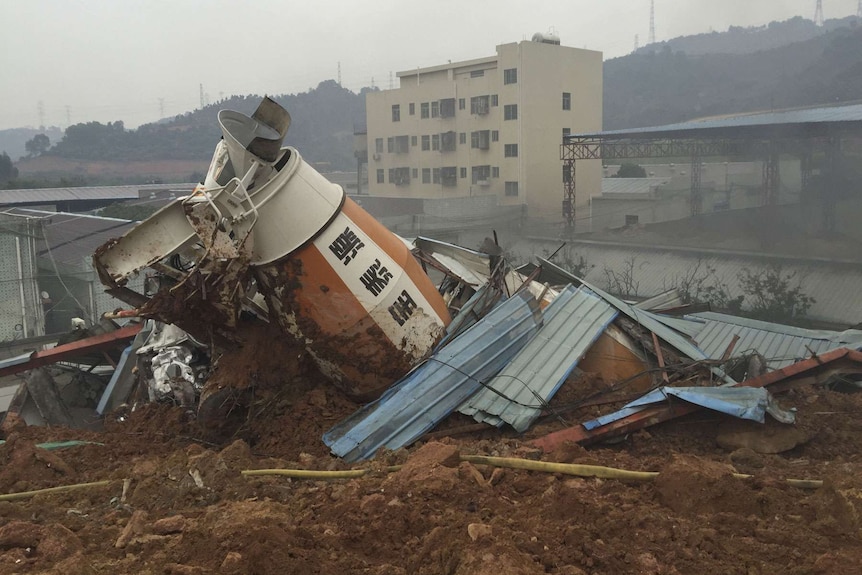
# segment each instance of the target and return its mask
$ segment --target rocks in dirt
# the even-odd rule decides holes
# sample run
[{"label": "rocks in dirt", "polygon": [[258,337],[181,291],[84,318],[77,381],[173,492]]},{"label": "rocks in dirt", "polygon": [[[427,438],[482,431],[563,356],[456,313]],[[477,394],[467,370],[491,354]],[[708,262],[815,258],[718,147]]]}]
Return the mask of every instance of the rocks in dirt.
[{"label": "rocks in dirt", "polygon": [[36,547],[41,539],[42,535],[42,526],[28,522],[18,521],[13,521],[0,528],[0,548],[4,549]]},{"label": "rocks in dirt", "polygon": [[757,453],[764,454],[773,454],[785,452],[805,443],[809,440],[808,434],[800,428],[771,421],[766,424],[739,420],[724,423],[720,427],[716,440],[719,446],[730,451],[743,448],[747,448]]},{"label": "rocks in dirt", "polygon": [[232,551],[227,553],[219,568],[222,573],[238,573],[242,571],[243,565],[243,556],[238,552]]},{"label": "rocks in dirt", "polygon": [[158,520],[152,524],[152,532],[157,535],[167,535],[180,533],[184,530],[186,523],[186,519],[181,515],[176,515]]},{"label": "rocks in dirt", "polygon": [[81,551],[82,543],[76,534],[62,525],[53,523],[44,526],[27,522],[13,521],[0,528],[0,549],[22,549],[31,554],[37,554],[41,557],[51,561],[55,561],[63,559]]},{"label": "rocks in dirt", "polygon": [[467,526],[467,531],[469,536],[472,541],[476,541],[480,539],[490,537],[492,534],[492,528],[490,525],[479,523],[472,523]]},{"label": "rocks in dirt", "polygon": [[763,457],[748,447],[743,447],[732,452],[729,456],[730,460],[739,471],[743,473],[747,473],[753,470],[757,470],[762,469],[765,465]]},{"label": "rocks in dirt", "polygon": [[743,480],[735,478],[733,468],[729,465],[689,456],[675,456],[672,462],[663,468],[655,480],[656,491],[662,504],[679,513],[690,514],[719,513],[717,512],[738,513],[744,516],[758,512],[759,508],[755,491]]},{"label": "rocks in dirt", "polygon": [[137,536],[144,534],[146,524],[148,517],[147,512],[140,510],[136,510],[132,515],[115,543],[115,548],[120,549],[124,548]]},{"label": "rocks in dirt", "polygon": [[384,488],[391,487],[413,486],[417,489],[429,492],[443,492],[462,482],[462,469],[464,478],[468,478],[472,475],[468,469],[469,464],[460,462],[460,453],[454,445],[437,442],[429,442],[415,451],[404,465],[401,470],[395,473],[384,481]]}]

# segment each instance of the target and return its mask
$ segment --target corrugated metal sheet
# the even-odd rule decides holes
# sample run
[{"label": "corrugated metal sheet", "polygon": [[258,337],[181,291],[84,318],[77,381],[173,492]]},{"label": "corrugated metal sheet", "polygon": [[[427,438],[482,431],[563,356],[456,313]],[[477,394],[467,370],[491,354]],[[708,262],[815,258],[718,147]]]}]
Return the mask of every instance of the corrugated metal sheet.
[{"label": "corrugated metal sheet", "polygon": [[755,351],[762,355],[771,369],[779,369],[810,356],[814,353],[818,355],[837,348],[846,347],[857,349],[862,348],[862,330],[847,330],[842,332],[805,329],[711,312],[688,315],[694,325],[700,325],[700,329],[694,338],[700,348],[711,357],[720,359],[735,334],[740,338],[735,345],[732,356],[737,357]]},{"label": "corrugated metal sheet", "polygon": [[138,199],[142,192],[152,192],[166,190],[191,191],[196,184],[148,184],[145,185],[109,186],[28,189],[0,190],[0,206],[17,204],[21,205],[48,204],[69,201],[96,200],[115,200]]},{"label": "corrugated metal sheet", "polygon": [[725,283],[730,295],[742,294],[739,277],[745,270],[757,270],[778,264],[784,274],[793,273],[800,282],[804,292],[815,299],[807,315],[811,319],[843,325],[862,323],[862,265],[775,257],[764,255],[724,254],[713,252],[700,252],[646,246],[574,241],[568,243],[573,254],[597,265],[588,270],[584,279],[594,285],[608,286],[605,270],[613,270],[618,274],[631,267],[636,293],[624,294],[624,297],[651,296],[677,285],[682,278],[689,277],[697,267],[703,276],[711,269],[708,280],[709,285],[719,282]]},{"label": "corrugated metal sheet", "polygon": [[459,411],[479,421],[498,426],[505,422],[520,432],[525,432],[540,414],[543,406],[557,391],[592,344],[617,315],[617,311],[588,288],[575,288],[569,284],[544,311],[544,325],[503,371],[495,377],[481,390],[460,407]]},{"label": "corrugated metal sheet", "polygon": [[832,124],[842,122],[862,122],[862,104],[845,106],[825,107],[795,110],[743,114],[713,118],[709,118],[659,126],[612,130],[602,132],[572,135],[571,138],[586,137],[623,137],[630,135],[634,137],[652,135],[661,136],[666,133],[695,131],[718,130],[789,125]]},{"label": "corrugated metal sheet", "polygon": [[765,423],[765,413],[770,413],[775,419],[783,423],[790,424],[795,421],[795,414],[780,408],[765,387],[661,387],[650,392],[634,401],[630,402],[618,411],[600,417],[582,424],[585,429],[592,430],[608,424],[643,410],[650,405],[667,402],[669,395],[693,404],[740,418]]},{"label": "corrugated metal sheet", "polygon": [[504,367],[527,342],[541,324],[542,318],[537,302],[530,295],[521,293],[510,298],[393,386],[377,401],[364,407],[326,433],[322,438],[334,454],[350,462],[370,458],[381,448],[397,449],[411,443],[453,411],[481,387],[480,381],[488,381]]},{"label": "corrugated metal sheet", "polygon": [[[647,311],[639,309],[600,289],[586,281],[576,279],[593,291],[625,315],[646,329],[655,333],[657,337],[666,342],[687,357],[695,360],[708,359],[707,355],[692,342],[689,338],[664,324],[657,315]],[[728,384],[736,382],[716,367],[710,370],[720,379]],[[538,256],[537,259],[543,267],[561,269],[550,262]]]}]

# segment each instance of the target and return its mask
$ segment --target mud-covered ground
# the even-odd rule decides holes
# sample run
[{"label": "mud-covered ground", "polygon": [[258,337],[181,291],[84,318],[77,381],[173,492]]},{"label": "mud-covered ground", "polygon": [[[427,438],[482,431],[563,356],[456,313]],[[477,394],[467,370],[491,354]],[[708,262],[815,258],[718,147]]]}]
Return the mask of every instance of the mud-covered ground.
[{"label": "mud-covered ground", "polygon": [[[231,414],[229,429],[204,428],[180,408],[156,404],[107,418],[103,432],[21,426],[10,418],[2,431],[7,443],[0,447],[0,494],[106,480],[108,485],[0,502],[0,573],[283,574],[287,573],[450,574],[765,574],[858,574],[862,560],[860,525],[862,510],[862,396],[810,388],[784,395],[781,404],[799,409],[791,440],[802,444],[781,454],[762,454],[728,444],[727,436],[740,430],[736,422],[703,412],[637,433],[619,443],[586,449],[571,445],[540,457],[547,461],[594,464],[662,473],[653,481],[637,483],[487,467],[458,461],[458,453],[538,458],[528,439],[563,427],[555,417],[537,426],[525,438],[495,429],[423,442],[400,452],[382,454],[368,465],[375,471],[361,478],[324,481],[242,476],[245,469],[288,468],[335,470],[348,467],[327,453],[320,434],[358,407],[305,370],[294,368],[255,391],[251,411]],[[35,442],[81,439],[98,443],[51,451],[34,447]],[[787,486],[783,478],[824,479],[825,485],[816,491]],[[787,430],[771,425],[761,428],[764,437],[780,442]],[[592,416],[598,407],[565,414],[570,423]],[[471,421],[453,417],[441,427],[455,430]],[[734,479],[733,471],[754,474],[752,479]],[[386,466],[405,463],[399,472],[386,472]],[[557,401],[569,401],[578,393],[570,390]]]}]

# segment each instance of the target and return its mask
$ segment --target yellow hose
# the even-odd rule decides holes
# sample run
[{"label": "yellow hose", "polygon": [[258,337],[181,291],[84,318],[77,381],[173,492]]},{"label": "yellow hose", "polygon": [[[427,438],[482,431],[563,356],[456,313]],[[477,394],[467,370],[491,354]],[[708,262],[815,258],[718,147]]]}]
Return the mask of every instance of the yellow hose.
[{"label": "yellow hose", "polygon": [[[294,469],[258,469],[256,470],[244,470],[240,473],[245,476],[253,476],[276,475],[302,479],[341,479],[363,477],[374,470],[368,469],[343,470],[331,471],[308,470]],[[381,471],[388,472],[398,471],[403,466],[390,466]]]},{"label": "yellow hose", "polygon": [[92,487],[105,486],[111,483],[114,480],[106,480],[94,482],[77,484],[47,488],[38,490],[14,493],[0,495],[0,501],[9,501],[28,498],[36,495],[50,493],[74,490]]}]

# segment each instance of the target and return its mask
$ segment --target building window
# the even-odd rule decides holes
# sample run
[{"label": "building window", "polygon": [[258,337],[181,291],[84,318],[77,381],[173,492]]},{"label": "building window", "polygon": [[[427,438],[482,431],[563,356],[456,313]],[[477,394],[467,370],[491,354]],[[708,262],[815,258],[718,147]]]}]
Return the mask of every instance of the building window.
[{"label": "building window", "polygon": [[504,69],[504,84],[508,85],[509,84],[513,84],[517,83],[517,71],[516,67],[511,69]]},{"label": "building window", "polygon": [[481,96],[471,97],[471,114],[484,115],[488,113],[489,109],[489,101],[490,99],[488,95]]},{"label": "building window", "polygon": [[440,173],[441,184],[445,187],[455,187],[457,184],[457,168],[453,166],[454,167],[445,167],[441,168]]},{"label": "building window", "polygon": [[415,115],[415,103],[411,103],[413,102],[409,103],[409,115],[411,115],[411,116]]},{"label": "building window", "polygon": [[450,132],[445,132],[440,135],[440,147],[441,151],[448,152],[456,150],[456,132],[452,131],[448,131]]},{"label": "building window", "polygon": [[423,184],[427,184],[431,182],[431,172],[430,168],[423,168],[422,171],[422,182]]},{"label": "building window", "polygon": [[429,106],[429,102],[425,102],[420,104],[420,115],[422,119],[426,119],[430,117]]},{"label": "building window", "polygon": [[436,101],[431,102],[431,116],[432,118],[436,118],[440,116],[440,109],[439,101],[434,100]]},{"label": "building window", "polygon": [[440,182],[440,168],[433,168],[432,171],[432,183],[435,184],[439,184]]},{"label": "building window", "polygon": [[375,153],[379,154],[383,153],[383,138],[376,138],[375,141]]},{"label": "building window", "polygon": [[377,183],[381,184],[384,183],[384,173],[385,175],[384,169],[377,169],[376,174]]},{"label": "building window", "polygon": [[394,137],[394,146],[391,151],[395,153],[407,153],[409,150],[408,139],[407,135]]},{"label": "building window", "polygon": [[505,184],[505,195],[511,197],[517,197],[519,193],[518,186],[518,181],[506,181]]},{"label": "building window", "polygon": [[492,142],[496,142],[499,141],[499,131],[497,130],[493,130],[491,133],[491,140]]},{"label": "building window", "polygon": [[395,138],[393,137],[388,137],[387,140],[387,150],[389,153],[393,153],[395,148]]},{"label": "building window", "polygon": [[505,144],[504,151],[504,157],[518,157],[518,144]]},{"label": "building window", "polygon": [[463,145],[467,144],[466,143],[466,132],[463,132],[459,134],[459,143]]},{"label": "building window", "polygon": [[418,142],[417,136],[413,135],[415,136],[411,136],[411,146],[417,146],[417,140]]},{"label": "building window", "polygon": [[392,121],[395,122],[399,122],[400,120],[400,105],[392,105]]},{"label": "building window", "polygon": [[518,119],[518,108],[517,104],[510,104],[508,105],[504,105],[504,120],[514,120]]},{"label": "building window", "polygon": [[455,116],[455,98],[449,98],[440,100],[440,116],[444,118],[449,118]]},{"label": "building window", "polygon": [[499,167],[495,166],[491,168],[491,177],[494,178],[499,178]]},{"label": "building window", "polygon": [[481,131],[477,131],[471,132],[471,148],[485,150],[489,149],[490,131],[488,130]]},{"label": "building window", "polygon": [[466,107],[466,103],[465,98],[460,98],[458,101],[459,110],[464,110]]},{"label": "building window", "polygon": [[418,170],[417,168],[413,168],[412,171],[412,178],[417,179],[418,177]]},{"label": "building window", "polygon": [[638,225],[639,221],[639,216],[637,215],[627,215],[629,214],[625,215],[625,226],[634,226]]},{"label": "building window", "polygon": [[460,170],[460,176],[462,179],[467,177],[467,168],[465,167],[461,167]]},{"label": "building window", "polygon": [[571,93],[567,92],[563,92],[562,95],[562,109],[565,110],[571,110]]},{"label": "building window", "polygon": [[440,149],[440,135],[438,134],[433,134],[431,137],[431,147],[432,151],[439,151]]},{"label": "building window", "polygon": [[482,185],[488,185],[490,177],[491,170],[489,165],[485,165],[481,166],[473,166],[471,171],[472,173],[472,183]]},{"label": "building window", "polygon": [[430,150],[430,136],[428,135],[422,135],[422,140],[421,149],[422,151],[426,151]]},{"label": "building window", "polygon": [[400,168],[389,168],[389,177],[390,183],[400,186],[405,185],[409,185],[410,181],[410,169],[406,167]]},{"label": "building window", "polygon": [[498,105],[498,96],[497,94],[493,94],[490,99],[490,103],[491,107],[497,107]]},{"label": "building window", "polygon": [[484,75],[484,70],[474,70],[470,72],[470,77],[473,78],[483,77]]}]

